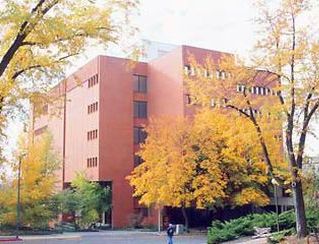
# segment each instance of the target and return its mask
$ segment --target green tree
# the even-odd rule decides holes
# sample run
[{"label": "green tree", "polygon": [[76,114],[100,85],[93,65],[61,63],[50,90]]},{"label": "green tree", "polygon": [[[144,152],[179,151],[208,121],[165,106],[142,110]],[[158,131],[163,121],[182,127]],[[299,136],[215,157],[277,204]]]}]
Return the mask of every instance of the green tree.
[{"label": "green tree", "polygon": [[91,224],[100,220],[103,213],[109,211],[111,207],[111,192],[109,187],[102,187],[99,183],[95,182],[91,182],[87,179],[83,173],[79,173],[71,183],[71,188],[62,191],[55,195],[54,199],[55,207],[55,212],[58,214],[62,213],[67,214],[79,215],[78,223],[81,228],[88,228]]}]

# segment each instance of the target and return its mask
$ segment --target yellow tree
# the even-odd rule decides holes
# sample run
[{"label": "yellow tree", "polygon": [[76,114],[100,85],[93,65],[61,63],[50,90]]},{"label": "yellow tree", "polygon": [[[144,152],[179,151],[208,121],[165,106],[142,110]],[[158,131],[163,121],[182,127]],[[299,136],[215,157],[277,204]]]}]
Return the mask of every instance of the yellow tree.
[{"label": "yellow tree", "polygon": [[[230,123],[228,114],[221,114],[215,111],[203,110],[195,116],[193,120],[182,118],[177,119],[165,117],[151,121],[147,129],[148,137],[139,154],[144,161],[140,166],[136,167],[129,177],[130,183],[134,188],[134,196],[139,197],[142,204],[151,205],[181,207],[185,218],[186,226],[188,222],[184,209],[186,207],[206,208],[214,206],[230,205],[235,206],[248,204],[265,205],[269,203],[268,196],[262,191],[267,187],[266,167],[261,161],[261,152],[260,147],[254,147],[258,141],[255,136],[245,133],[245,121],[241,118]],[[239,127],[232,127],[235,123]],[[248,139],[243,141],[243,137]]]},{"label": "yellow tree", "polygon": [[[20,160],[18,157],[21,157],[21,197],[22,223],[34,225],[46,225],[53,215],[49,209],[50,205],[50,199],[56,191],[57,178],[56,174],[56,170],[60,167],[60,163],[57,159],[56,154],[52,148],[52,136],[45,134],[34,143],[31,143],[26,136],[20,136],[20,143],[16,161]],[[2,212],[0,209],[1,219],[7,223],[14,223],[16,216],[18,173],[18,162],[12,164],[13,168],[14,177],[11,181],[9,177],[4,177],[8,180],[2,184],[0,198],[0,206],[2,206]]]},{"label": "yellow tree", "polygon": [[197,77],[188,77],[189,88],[194,97],[194,101],[206,105],[213,97],[222,102],[220,105],[237,111],[252,123],[257,134],[263,151],[265,162],[268,168],[269,174],[273,177],[273,162],[269,156],[270,150],[265,139],[263,131],[267,128],[267,120],[281,120],[284,127],[284,142],[290,167],[290,172],[295,209],[298,238],[307,235],[304,203],[301,178],[305,144],[310,123],[319,107],[318,89],[319,79],[318,73],[319,57],[319,51],[318,34],[307,21],[314,11],[310,4],[315,1],[291,0],[281,0],[276,3],[268,1],[258,1],[257,7],[260,11],[258,20],[261,25],[260,39],[256,46],[252,68],[247,68],[242,61],[233,57],[226,57],[217,64],[209,61],[204,64],[198,64],[193,60],[193,65],[199,70],[209,69],[211,73],[216,71],[223,72],[225,80],[210,76],[203,77],[199,71]]},{"label": "yellow tree", "polygon": [[[134,196],[140,197],[140,203],[149,206],[154,203],[157,207],[165,206],[182,207],[186,226],[188,226],[188,222],[184,208],[189,207],[193,197],[190,187],[192,175],[194,171],[194,166],[193,162],[195,155],[190,149],[191,145],[189,140],[190,134],[190,124],[183,118],[174,119],[166,116],[165,118],[151,121],[147,129],[148,136],[146,144],[142,145],[140,155],[145,162],[136,168],[128,178],[131,185],[135,188]],[[218,186],[212,196],[216,196],[220,191]]]},{"label": "yellow tree", "polygon": [[0,116],[0,130],[4,127],[7,115],[10,114],[21,98],[39,97],[40,92],[46,91],[49,85],[62,77],[64,68],[73,63],[75,57],[82,53],[91,46],[102,45],[107,46],[111,43],[117,43],[121,35],[126,31],[130,34],[133,29],[128,24],[129,13],[137,6],[135,0],[120,1],[106,0],[97,1],[85,0],[23,0],[19,1],[11,0],[1,0],[0,21]]},{"label": "yellow tree", "polygon": [[[267,174],[268,169],[264,162],[262,149],[259,144],[257,133],[253,131],[252,125],[243,117],[234,117],[228,110],[227,112],[222,109],[204,109],[197,114],[194,123],[194,142],[199,145],[201,158],[203,155],[210,159],[209,165],[217,165],[211,160],[215,157],[227,183],[225,190],[224,205],[229,205],[238,206],[246,204],[254,204],[260,206],[270,203],[268,197],[264,192],[267,188],[269,181]],[[270,158],[275,162],[274,167],[274,171],[278,179],[284,181],[287,177],[285,163],[282,158],[281,148],[277,146],[278,142],[274,135],[272,130],[265,132],[265,138],[270,148]]]}]

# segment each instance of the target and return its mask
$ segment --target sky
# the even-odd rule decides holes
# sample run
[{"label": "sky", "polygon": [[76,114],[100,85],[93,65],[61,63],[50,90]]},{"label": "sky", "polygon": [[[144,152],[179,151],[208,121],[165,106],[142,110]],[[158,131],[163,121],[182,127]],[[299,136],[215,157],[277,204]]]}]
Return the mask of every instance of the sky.
[{"label": "sky", "polygon": [[247,51],[251,48],[254,42],[254,31],[252,20],[255,14],[251,0],[163,0],[159,1],[149,0],[141,0],[140,18],[138,18],[137,23],[140,29],[142,38],[176,44],[183,44],[211,49],[215,49],[221,51],[234,52],[239,54],[246,55]]},{"label": "sky", "polygon": [[[151,0],[140,0],[139,14],[133,18],[132,23],[139,28],[138,38],[167,43],[181,45],[181,44],[234,53],[244,57],[248,57],[255,42],[256,34],[256,26],[253,20],[256,14],[256,10],[253,6],[254,0]],[[114,47],[108,50],[96,48],[90,48],[84,57],[80,58],[66,73],[71,73],[97,55],[101,54],[118,55],[118,49]],[[8,131],[10,135],[9,148],[14,148],[17,136],[22,127],[21,123],[15,122],[10,124]],[[317,151],[314,147],[311,151]]]}]

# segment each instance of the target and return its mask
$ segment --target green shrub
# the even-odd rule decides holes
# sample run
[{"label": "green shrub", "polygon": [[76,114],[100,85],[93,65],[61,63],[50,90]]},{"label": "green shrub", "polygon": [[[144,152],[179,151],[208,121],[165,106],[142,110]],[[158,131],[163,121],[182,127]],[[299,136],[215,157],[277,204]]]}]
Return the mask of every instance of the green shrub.
[{"label": "green shrub", "polygon": [[[270,227],[272,232],[277,231],[277,219],[276,214],[272,212],[273,213],[256,214],[252,214],[242,217],[228,221],[222,222],[217,220],[212,222],[212,226],[208,230],[208,243],[211,244],[235,239],[241,236],[248,236],[254,234],[254,227],[265,228]],[[282,234],[293,233],[295,230],[295,215],[294,210],[290,210],[282,213],[279,215],[278,220],[280,229],[283,232],[278,232],[278,236],[274,236],[274,240],[279,239]],[[307,220],[307,225],[310,231],[314,230],[317,227],[319,227],[319,209],[312,208],[307,210],[306,214]]]},{"label": "green shrub", "polygon": [[272,234],[267,240],[268,243],[271,244],[275,244],[279,243],[284,240],[286,236],[293,234],[295,232],[294,229],[289,229],[285,230],[273,233]]},{"label": "green shrub", "polygon": [[276,224],[276,215],[272,213],[266,213],[264,214],[252,214],[225,222],[223,223],[219,221],[213,221],[212,226],[208,231],[208,243],[217,243],[230,240],[235,239],[241,236],[253,235],[254,231],[254,227],[258,227],[262,228],[265,227],[269,227]]},{"label": "green shrub", "polygon": [[319,210],[316,208],[312,208],[306,211],[307,225],[307,226],[310,232],[315,232],[313,231],[319,227]]}]

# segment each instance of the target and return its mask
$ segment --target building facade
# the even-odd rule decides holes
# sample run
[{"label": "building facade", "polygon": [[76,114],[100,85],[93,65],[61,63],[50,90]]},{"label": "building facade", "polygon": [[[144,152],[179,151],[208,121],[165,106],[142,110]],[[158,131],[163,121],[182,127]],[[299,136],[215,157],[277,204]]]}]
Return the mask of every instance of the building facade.
[{"label": "building facade", "polygon": [[220,52],[187,46],[165,47],[164,51],[152,47],[152,59],[145,62],[137,62],[132,65],[132,60],[106,56],[99,56],[88,63],[55,87],[51,92],[59,98],[49,105],[41,115],[34,118],[33,128],[35,137],[47,130],[52,133],[54,140],[54,146],[61,156],[63,163],[62,169],[58,172],[58,176],[61,181],[59,187],[65,189],[79,171],[85,171],[90,180],[112,187],[112,208],[111,215],[105,216],[105,222],[116,228],[128,226],[134,213],[142,214],[147,224],[157,224],[157,213],[153,210],[147,209],[139,205],[137,200],[132,197],[132,189],[125,178],[142,160],[134,154],[139,150],[139,144],[145,140],[146,136],[143,129],[147,124],[150,117],[165,115],[187,116],[193,112],[189,105],[189,97],[183,83],[184,70],[188,68],[188,57],[190,53],[201,63],[209,55],[216,63],[224,55],[232,55]]}]

